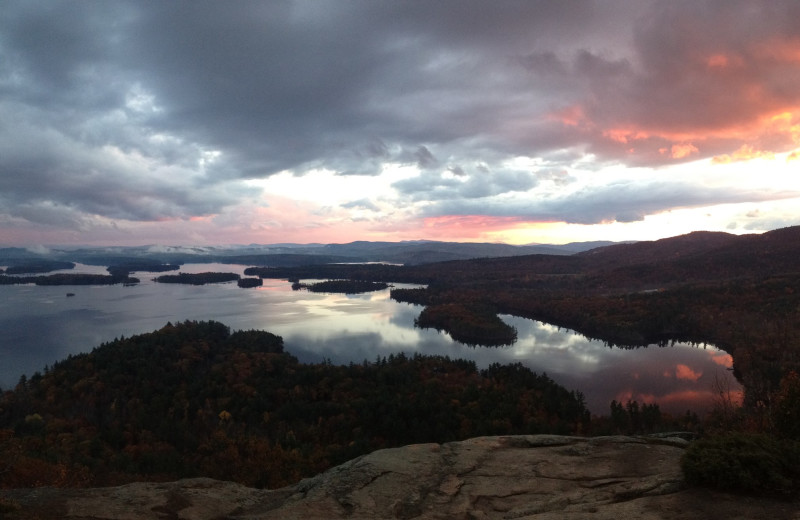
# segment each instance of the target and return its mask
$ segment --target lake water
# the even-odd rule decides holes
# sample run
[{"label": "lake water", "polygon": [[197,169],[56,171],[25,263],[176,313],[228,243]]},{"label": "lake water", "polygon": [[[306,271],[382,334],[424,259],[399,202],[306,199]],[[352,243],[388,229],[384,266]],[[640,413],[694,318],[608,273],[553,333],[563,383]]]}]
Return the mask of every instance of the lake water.
[{"label": "lake water", "polygon": [[[447,334],[414,328],[414,321],[422,307],[391,301],[388,290],[358,295],[322,294],[293,290],[287,281],[266,279],[262,288],[242,289],[233,283],[198,286],[156,283],[151,280],[158,274],[136,273],[141,283],[135,286],[0,286],[0,389],[12,388],[23,373],[28,375],[72,354],[89,351],[103,342],[155,330],[170,321],[217,320],[234,330],[261,329],[283,336],[285,349],[306,363],[328,359],[334,363],[360,362],[399,352],[438,355],[474,360],[481,369],[494,362],[520,362],[538,372],[544,372],[567,388],[583,392],[591,412],[607,415],[610,401],[658,402],[662,410],[680,414],[689,409],[701,413],[712,405],[714,378],[723,378],[737,394],[741,389],[730,374],[731,356],[712,347],[697,347],[684,344],[627,350],[607,347],[601,342],[541,322],[510,316],[501,317],[518,329],[518,340],[513,346],[497,348],[469,347],[453,341]],[[181,272],[243,272],[246,266],[211,264],[188,264],[181,267]],[[70,272],[106,273],[104,268],[80,265]]]}]

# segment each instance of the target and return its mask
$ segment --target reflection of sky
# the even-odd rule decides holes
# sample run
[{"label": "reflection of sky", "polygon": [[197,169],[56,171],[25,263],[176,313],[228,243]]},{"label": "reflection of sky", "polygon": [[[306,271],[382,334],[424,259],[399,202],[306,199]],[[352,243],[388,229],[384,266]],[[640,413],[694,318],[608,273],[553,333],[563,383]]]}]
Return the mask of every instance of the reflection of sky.
[{"label": "reflection of sky", "polygon": [[[715,377],[729,377],[730,356],[715,349],[678,344],[671,347],[653,347],[628,350],[612,348],[574,333],[550,325],[506,315],[503,319],[518,329],[518,341],[514,346],[495,348],[472,348],[453,341],[447,334],[412,326],[422,307],[390,301],[388,290],[356,295],[327,294],[296,291],[284,280],[264,280],[264,287],[244,290],[232,283],[197,286],[152,283],[150,273],[138,273],[143,283],[137,286],[75,287],[0,286],[0,351],[3,361],[0,371],[0,387],[9,388],[23,372],[29,374],[72,353],[83,352],[113,338],[152,331],[171,321],[215,319],[234,329],[264,329],[282,336],[287,350],[303,361],[359,362],[399,352],[449,356],[474,360],[480,369],[494,362],[520,362],[539,373],[545,372],[564,387],[582,391],[592,412],[607,413],[610,400],[656,402],[666,411],[681,413],[689,408],[700,412],[709,406]],[[181,272],[221,271],[242,273],[244,266],[214,265],[183,265]],[[66,291],[76,295],[66,299]]]}]

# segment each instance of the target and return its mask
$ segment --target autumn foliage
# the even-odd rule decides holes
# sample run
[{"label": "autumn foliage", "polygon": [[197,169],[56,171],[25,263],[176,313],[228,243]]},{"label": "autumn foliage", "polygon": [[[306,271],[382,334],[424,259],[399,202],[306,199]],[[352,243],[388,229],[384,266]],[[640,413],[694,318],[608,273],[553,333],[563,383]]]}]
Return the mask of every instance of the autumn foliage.
[{"label": "autumn foliage", "polygon": [[483,435],[534,433],[572,434],[587,428],[589,417],[581,396],[518,364],[478,370],[474,363],[441,357],[396,355],[347,366],[302,363],[283,351],[281,338],[265,331],[233,331],[218,322],[186,322],[153,332],[104,344],[90,353],[72,357],[20,383],[0,398],[0,484],[6,487],[111,485],[137,480],[161,480],[195,476],[205,476],[272,488],[288,484],[375,449],[421,442],[443,442]]}]

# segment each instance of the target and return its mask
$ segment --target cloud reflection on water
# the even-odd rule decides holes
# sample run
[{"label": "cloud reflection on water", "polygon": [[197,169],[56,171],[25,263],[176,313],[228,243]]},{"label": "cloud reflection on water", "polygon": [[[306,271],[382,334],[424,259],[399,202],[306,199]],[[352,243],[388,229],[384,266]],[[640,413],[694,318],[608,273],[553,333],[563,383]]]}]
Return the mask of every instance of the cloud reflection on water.
[{"label": "cloud reflection on water", "polygon": [[[715,378],[727,378],[734,392],[741,390],[730,374],[731,357],[711,347],[683,345],[629,349],[612,348],[571,331],[535,321],[504,315],[503,319],[518,329],[518,341],[513,346],[485,348],[467,346],[453,341],[447,334],[413,327],[421,307],[390,300],[388,290],[358,295],[324,294],[293,290],[285,280],[264,280],[263,288],[244,290],[233,284],[190,286],[154,283],[146,273],[136,287],[76,287],[74,298],[65,298],[63,287],[3,286],[0,290],[5,297],[0,301],[0,325],[4,333],[0,346],[4,361],[0,371],[0,385],[7,389],[24,372],[29,374],[72,353],[84,352],[116,337],[148,332],[162,327],[167,321],[218,320],[235,330],[265,329],[283,337],[286,349],[302,361],[315,362],[327,359],[336,364],[358,363],[395,353],[439,355],[473,360],[481,369],[492,363],[521,363],[540,373],[544,372],[563,386],[583,392],[593,413],[607,414],[611,400],[657,402],[665,412],[682,413],[688,408],[700,412],[710,406]],[[236,271],[244,266],[183,265],[183,272]]]},{"label": "cloud reflection on water", "polygon": [[335,363],[359,362],[399,352],[429,354],[471,359],[481,368],[495,362],[506,363],[519,362],[540,373],[545,372],[552,378],[568,388],[582,391],[592,412],[607,413],[611,400],[626,402],[630,399],[651,403],[656,401],[665,412],[682,413],[688,408],[701,413],[712,405],[713,396],[712,389],[715,377],[729,379],[733,390],[738,393],[739,387],[725,367],[731,366],[730,356],[709,346],[699,347],[683,344],[664,347],[653,346],[635,349],[619,349],[548,324],[510,316],[502,317],[518,329],[518,342],[511,346],[494,348],[470,347],[454,342],[446,333],[412,328],[421,307],[391,302],[386,291],[368,296],[372,312],[369,319],[348,315],[344,320],[335,309],[345,304],[339,296],[330,296],[325,301],[328,317],[335,318],[336,323],[317,318],[303,330],[294,329],[282,332],[288,349],[307,362],[328,359]]}]

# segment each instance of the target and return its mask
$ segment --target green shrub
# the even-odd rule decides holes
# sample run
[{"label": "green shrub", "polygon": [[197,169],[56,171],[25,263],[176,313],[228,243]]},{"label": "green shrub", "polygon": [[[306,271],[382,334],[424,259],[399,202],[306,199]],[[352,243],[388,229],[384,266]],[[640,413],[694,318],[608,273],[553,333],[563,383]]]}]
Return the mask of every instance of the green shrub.
[{"label": "green shrub", "polygon": [[800,490],[800,445],[795,441],[775,438],[761,434],[730,433],[699,440],[690,445],[682,459],[682,467],[687,483],[721,490],[757,494],[779,494],[786,495]]}]

